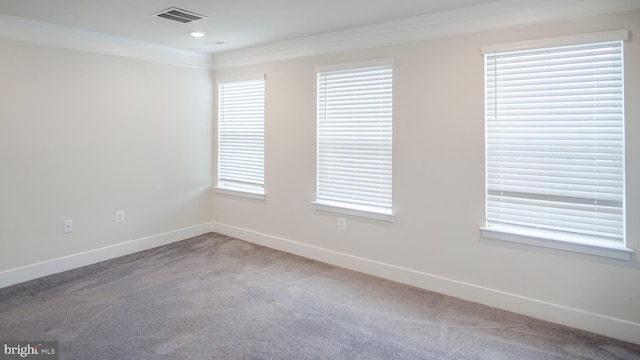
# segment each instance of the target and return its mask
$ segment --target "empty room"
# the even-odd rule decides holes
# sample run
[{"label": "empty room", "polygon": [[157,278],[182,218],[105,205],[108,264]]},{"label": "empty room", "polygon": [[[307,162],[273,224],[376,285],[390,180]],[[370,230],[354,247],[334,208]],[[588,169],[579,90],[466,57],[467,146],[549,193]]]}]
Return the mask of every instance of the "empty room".
[{"label": "empty room", "polygon": [[640,29],[640,0],[300,0],[0,0],[0,359],[640,359]]}]

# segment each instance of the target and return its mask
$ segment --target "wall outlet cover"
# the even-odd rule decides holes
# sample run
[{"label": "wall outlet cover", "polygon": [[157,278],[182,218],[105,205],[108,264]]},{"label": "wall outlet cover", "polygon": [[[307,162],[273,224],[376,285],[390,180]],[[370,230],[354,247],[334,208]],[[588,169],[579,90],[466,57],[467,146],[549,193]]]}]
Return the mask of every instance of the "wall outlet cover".
[{"label": "wall outlet cover", "polygon": [[73,225],[72,220],[65,220],[63,223],[63,232],[66,233],[71,233],[73,230]]}]

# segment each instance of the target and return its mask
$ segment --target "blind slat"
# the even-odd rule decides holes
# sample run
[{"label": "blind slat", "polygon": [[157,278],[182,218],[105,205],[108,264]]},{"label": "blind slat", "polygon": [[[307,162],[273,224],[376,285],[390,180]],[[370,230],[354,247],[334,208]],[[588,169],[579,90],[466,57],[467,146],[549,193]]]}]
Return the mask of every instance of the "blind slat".
[{"label": "blind slat", "polygon": [[264,185],[264,102],[265,84],[264,79],[250,80],[218,83],[218,184],[235,185],[250,186],[261,189]]},{"label": "blind slat", "polygon": [[317,125],[318,146],[317,181],[317,200],[346,206],[359,205],[390,211],[392,205],[391,190],[392,110],[392,65],[385,65],[332,71],[318,72],[317,77],[318,92]]}]

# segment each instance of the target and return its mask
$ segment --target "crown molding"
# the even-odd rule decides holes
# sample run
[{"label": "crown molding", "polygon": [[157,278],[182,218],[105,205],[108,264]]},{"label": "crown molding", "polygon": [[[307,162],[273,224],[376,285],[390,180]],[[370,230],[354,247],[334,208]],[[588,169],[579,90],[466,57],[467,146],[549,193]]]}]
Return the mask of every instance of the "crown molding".
[{"label": "crown molding", "polygon": [[387,22],[335,32],[311,36],[215,54],[211,56],[210,68],[216,70],[309,56],[401,44],[465,34],[568,19],[639,9],[640,1],[636,0],[502,0],[485,4]]},{"label": "crown molding", "polygon": [[0,38],[16,41],[102,54],[160,63],[207,69],[209,68],[210,58],[209,54],[194,52],[162,46],[136,40],[108,35],[50,23],[2,14],[0,14]]}]

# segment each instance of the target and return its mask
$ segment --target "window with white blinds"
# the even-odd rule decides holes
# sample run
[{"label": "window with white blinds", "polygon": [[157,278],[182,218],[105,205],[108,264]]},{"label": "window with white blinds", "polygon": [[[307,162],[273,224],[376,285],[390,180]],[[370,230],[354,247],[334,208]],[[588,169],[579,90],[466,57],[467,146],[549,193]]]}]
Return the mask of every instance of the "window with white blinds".
[{"label": "window with white blinds", "polygon": [[485,53],[486,126],[486,210],[487,228],[502,227],[556,240],[617,245],[623,246],[625,242],[624,121],[623,74],[623,42],[617,40],[516,51]]},{"label": "window with white blinds", "polygon": [[218,86],[218,188],[260,194],[264,194],[264,107],[265,85],[264,75],[256,78],[245,79],[238,81],[219,81]]},{"label": "window with white blinds", "polygon": [[369,63],[355,64],[317,69],[317,204],[337,208],[346,208],[366,213],[386,215],[380,219],[391,220],[392,208],[392,64],[390,60]]}]

